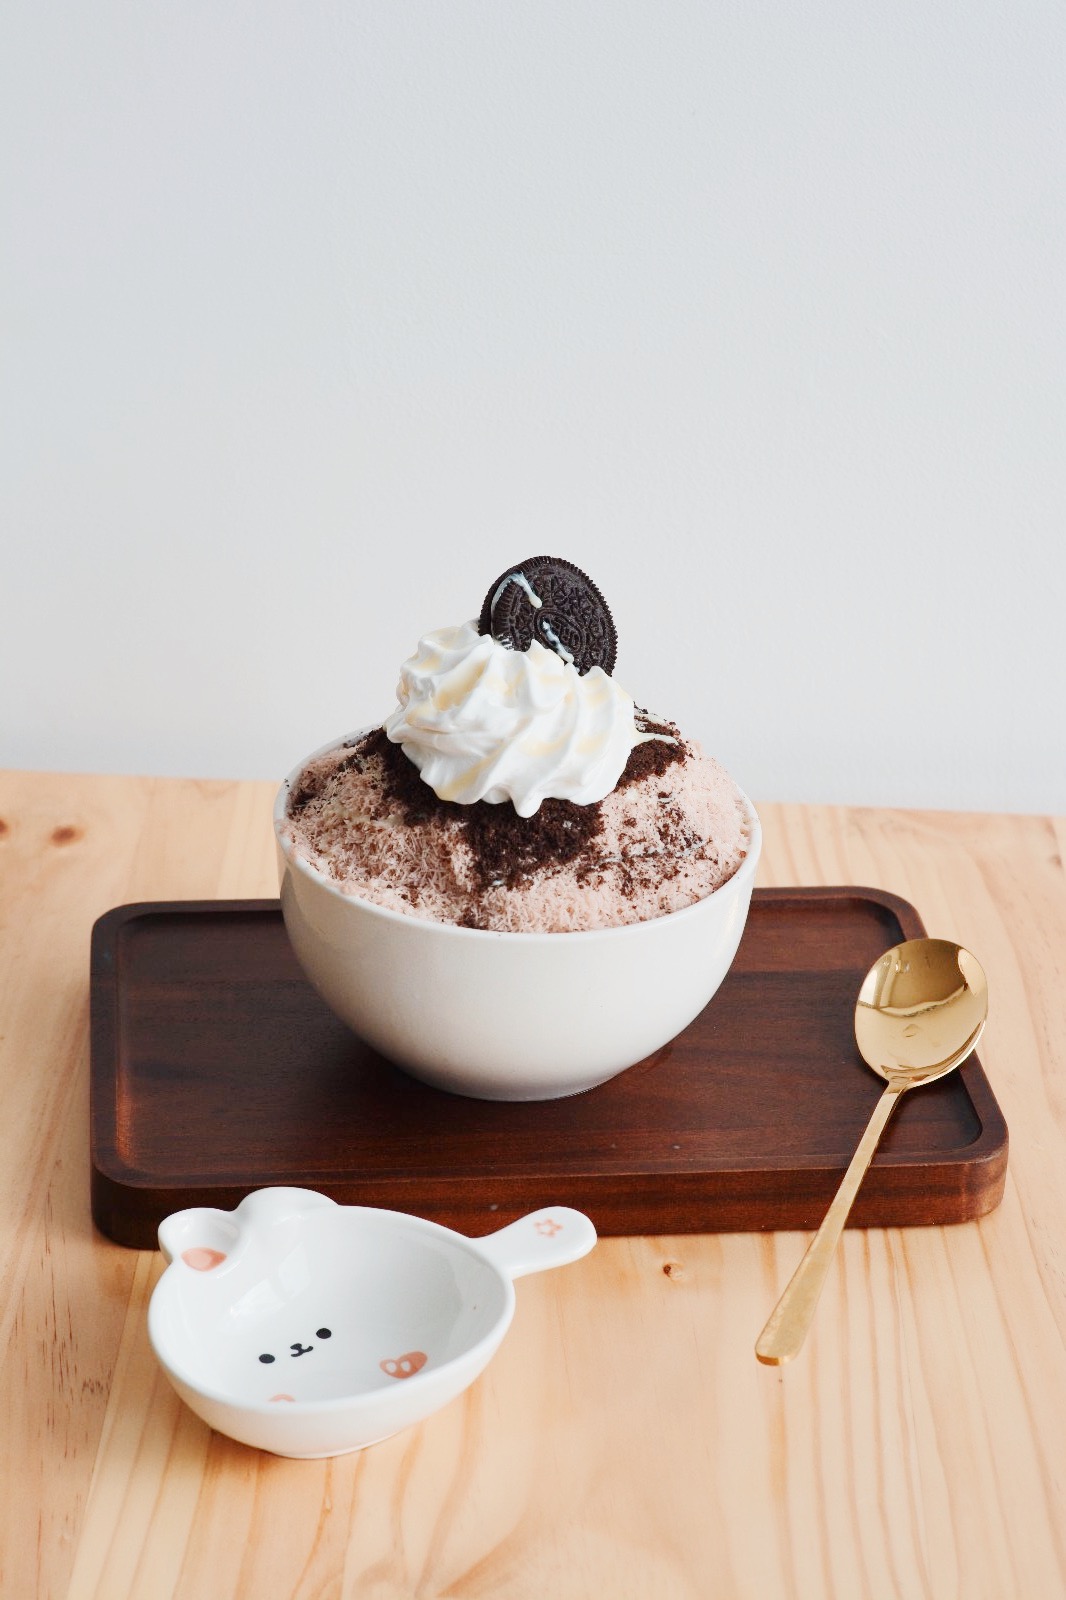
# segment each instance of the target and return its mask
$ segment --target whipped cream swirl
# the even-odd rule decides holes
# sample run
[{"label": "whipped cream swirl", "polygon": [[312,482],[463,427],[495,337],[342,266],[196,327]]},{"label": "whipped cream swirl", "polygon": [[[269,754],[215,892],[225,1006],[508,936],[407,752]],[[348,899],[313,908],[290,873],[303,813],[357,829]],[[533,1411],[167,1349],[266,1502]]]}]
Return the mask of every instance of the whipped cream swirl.
[{"label": "whipped cream swirl", "polygon": [[527,651],[513,651],[470,622],[428,633],[420,640],[416,654],[403,664],[397,691],[399,704],[383,725],[388,738],[399,745],[440,799],[464,804],[511,801],[520,817],[532,816],[547,797],[587,804],[604,799],[616,786],[632,749],[644,737],[637,731],[633,700],[597,665],[581,676],[573,665],[534,640]]}]

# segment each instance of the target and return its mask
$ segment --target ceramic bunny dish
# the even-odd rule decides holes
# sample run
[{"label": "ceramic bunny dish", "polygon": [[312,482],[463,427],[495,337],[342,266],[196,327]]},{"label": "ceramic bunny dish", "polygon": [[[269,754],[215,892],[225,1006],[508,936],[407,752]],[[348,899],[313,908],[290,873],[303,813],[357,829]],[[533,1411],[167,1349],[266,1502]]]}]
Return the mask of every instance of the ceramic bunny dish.
[{"label": "ceramic bunny dish", "polygon": [[503,1339],[515,1310],[514,1278],[573,1262],[592,1250],[597,1235],[588,1217],[567,1207],[546,1207],[482,1238],[471,1238],[406,1213],[338,1204],[312,1190],[269,1187],[249,1194],[232,1212],[197,1207],[168,1216],[159,1227],[159,1244],[168,1263],[148,1306],[148,1333],[154,1352],[178,1394],[210,1426],[244,1443],[288,1457],[321,1457],[360,1449],[420,1421],[460,1394],[480,1375]]}]

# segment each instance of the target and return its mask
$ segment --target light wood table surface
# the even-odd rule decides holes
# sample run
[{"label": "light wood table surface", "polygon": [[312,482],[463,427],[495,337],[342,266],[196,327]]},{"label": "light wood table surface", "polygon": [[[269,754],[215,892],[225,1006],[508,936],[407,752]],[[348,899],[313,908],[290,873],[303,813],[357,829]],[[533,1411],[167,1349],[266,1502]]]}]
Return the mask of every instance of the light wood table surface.
[{"label": "light wood table surface", "polygon": [[316,1463],[271,1458],[212,1434],[173,1395],[150,1354],[144,1318],[162,1258],[116,1246],[93,1231],[88,1196],[89,936],[95,917],[116,904],[144,900],[275,895],[270,784],[8,774],[0,778],[0,1388],[0,1593],[5,1599],[223,1597],[418,1597],[860,1600],[864,1597],[1053,1600],[1066,1586],[1066,819],[764,805],[763,886],[847,883],[886,888],[914,902],[930,932],[970,946],[988,971],[992,1010],[980,1055],[1010,1129],[1010,1162],[1003,1204],[981,1222],[946,1228],[847,1232],[803,1354],[783,1370],[758,1365],[752,1343],[806,1243],[800,1234],[605,1239],[581,1265],[519,1283],[516,1319],[498,1355],[470,1392],[423,1425],[363,1453]]}]

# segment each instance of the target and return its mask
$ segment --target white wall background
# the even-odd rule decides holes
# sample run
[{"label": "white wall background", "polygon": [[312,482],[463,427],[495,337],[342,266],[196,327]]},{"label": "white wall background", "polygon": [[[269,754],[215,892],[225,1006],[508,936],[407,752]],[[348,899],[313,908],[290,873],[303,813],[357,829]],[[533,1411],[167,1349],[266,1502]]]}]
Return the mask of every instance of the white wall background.
[{"label": "white wall background", "polygon": [[617,677],[644,703],[673,714],[715,751],[756,798],[1066,812],[1066,435],[1066,12],[1058,1],[847,0],[243,0],[7,0],[0,12],[0,175],[3,185],[0,759],[9,766],[277,778],[310,748],[390,710],[398,665],[424,629],[475,614],[489,581],[511,560],[546,551],[590,570],[612,602],[621,638]]}]

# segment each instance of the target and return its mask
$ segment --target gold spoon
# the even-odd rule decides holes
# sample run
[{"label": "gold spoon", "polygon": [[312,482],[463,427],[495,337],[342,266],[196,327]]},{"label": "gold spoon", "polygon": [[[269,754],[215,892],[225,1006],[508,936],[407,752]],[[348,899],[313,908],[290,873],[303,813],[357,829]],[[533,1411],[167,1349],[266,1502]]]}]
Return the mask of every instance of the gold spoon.
[{"label": "gold spoon", "polygon": [[758,1339],[754,1349],[759,1361],[776,1366],[796,1356],[808,1331],[837,1244],[863,1178],[894,1108],[906,1089],[935,1081],[962,1063],[975,1048],[987,1018],[987,981],[980,965],[970,952],[948,941],[926,938],[907,941],[887,951],[872,967],[861,986],[855,1010],[855,1034],[861,1056],[887,1083],[830,1208]]}]

